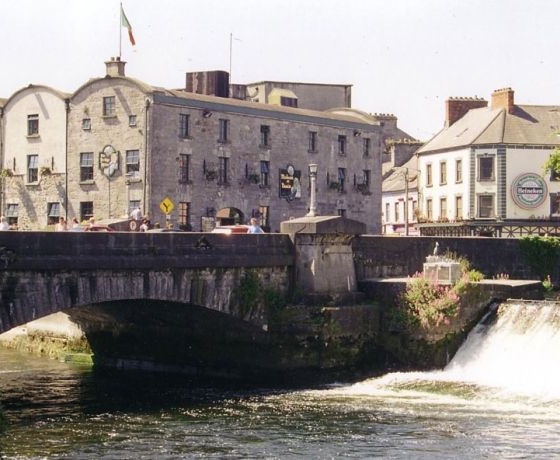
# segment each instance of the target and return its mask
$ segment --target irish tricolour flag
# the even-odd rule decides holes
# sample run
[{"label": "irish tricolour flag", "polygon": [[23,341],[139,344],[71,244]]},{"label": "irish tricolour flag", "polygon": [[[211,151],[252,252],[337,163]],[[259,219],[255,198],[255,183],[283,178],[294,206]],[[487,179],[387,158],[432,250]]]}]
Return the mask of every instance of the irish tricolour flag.
[{"label": "irish tricolour flag", "polygon": [[123,8],[121,3],[121,26],[127,28],[130,42],[133,46],[135,45],[135,41],[132,30],[132,27],[126,16]]}]

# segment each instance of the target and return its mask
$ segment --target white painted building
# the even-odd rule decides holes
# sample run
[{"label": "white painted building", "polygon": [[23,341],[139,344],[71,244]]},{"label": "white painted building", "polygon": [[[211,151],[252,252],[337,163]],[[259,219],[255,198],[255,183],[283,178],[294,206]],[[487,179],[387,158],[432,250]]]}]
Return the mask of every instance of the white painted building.
[{"label": "white painted building", "polygon": [[449,99],[446,103],[446,121],[444,129],[417,151],[420,174],[419,188],[421,192],[420,211],[421,220],[426,222],[422,234],[476,234],[488,236],[517,236],[535,233],[557,233],[557,222],[560,218],[560,181],[544,171],[543,167],[550,155],[560,144],[560,106],[515,105],[514,92],[510,87],[493,92],[489,107],[487,101],[477,98]]},{"label": "white painted building", "polygon": [[30,85],[14,93],[7,99],[2,110],[2,129],[0,130],[2,150],[2,181],[0,207],[6,215],[10,223],[28,229],[32,223],[44,226],[54,224],[63,213],[65,194],[67,139],[67,111],[69,95],[46,86],[38,85]]}]

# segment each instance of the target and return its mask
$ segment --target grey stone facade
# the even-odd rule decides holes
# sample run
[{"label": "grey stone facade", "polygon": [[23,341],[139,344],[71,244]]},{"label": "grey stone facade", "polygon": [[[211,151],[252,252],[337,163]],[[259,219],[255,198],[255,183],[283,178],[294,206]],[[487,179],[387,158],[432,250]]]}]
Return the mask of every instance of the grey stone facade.
[{"label": "grey stone facade", "polygon": [[[55,168],[57,180],[50,198],[47,193],[48,180],[32,187],[24,181],[4,180],[4,196],[19,190],[12,200],[18,200],[20,212],[25,209],[25,229],[45,229],[47,222],[45,207],[55,198],[60,201],[61,214],[69,219],[118,219],[128,216],[132,207],[138,205],[153,223],[171,224],[197,231],[207,231],[217,224],[246,223],[252,215],[258,217],[267,231],[278,232],[282,221],[304,216],[308,211],[310,188],[308,164],[317,163],[317,213],[324,215],[340,215],[365,223],[368,233],[381,233],[381,154],[387,135],[385,124],[379,117],[350,109],[323,111],[278,106],[154,87],[124,75],[124,62],[113,59],[107,62],[107,76],[88,81],[67,98],[66,145],[59,150],[66,152],[66,171]],[[2,167],[7,168],[7,153],[18,151],[8,144],[3,146]],[[17,160],[21,176],[25,175],[25,151]]]}]

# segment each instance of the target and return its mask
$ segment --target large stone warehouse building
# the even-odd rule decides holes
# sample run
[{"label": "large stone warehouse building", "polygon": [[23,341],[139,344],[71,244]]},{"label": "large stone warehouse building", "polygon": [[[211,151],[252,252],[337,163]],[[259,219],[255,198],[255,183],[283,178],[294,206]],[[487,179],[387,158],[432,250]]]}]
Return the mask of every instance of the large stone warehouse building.
[{"label": "large stone warehouse building", "polygon": [[[368,233],[379,233],[381,225],[381,154],[388,138],[404,135],[396,126],[396,117],[367,114],[350,108],[349,86],[335,85],[330,93],[349,103],[342,107],[322,111],[298,107],[296,93],[287,89],[271,90],[266,104],[231,97],[227,72],[207,73],[203,90],[196,88],[198,74],[188,74],[185,90],[171,90],[151,86],[125,75],[125,62],[117,58],[106,62],[106,76],[89,80],[72,94],[65,94],[45,86],[28,85],[4,101],[0,120],[2,177],[1,210],[19,229],[45,229],[61,216],[81,220],[122,218],[137,206],[155,222],[169,223],[196,231],[209,230],[217,223],[246,222],[250,216],[257,216],[268,231],[279,231],[281,221],[304,215],[308,210],[310,180],[308,166],[313,163],[318,165],[317,194],[317,212],[326,215],[341,215],[366,223]],[[243,88],[232,85],[236,94],[243,93]]]}]

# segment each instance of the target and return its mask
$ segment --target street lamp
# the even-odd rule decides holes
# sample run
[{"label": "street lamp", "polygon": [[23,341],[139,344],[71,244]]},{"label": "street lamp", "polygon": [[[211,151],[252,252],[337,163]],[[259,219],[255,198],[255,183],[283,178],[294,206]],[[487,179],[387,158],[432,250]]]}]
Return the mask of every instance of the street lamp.
[{"label": "street lamp", "polygon": [[316,182],[318,166],[317,164],[309,164],[310,186],[311,187],[310,198],[309,211],[306,215],[306,217],[314,217],[316,214]]}]

